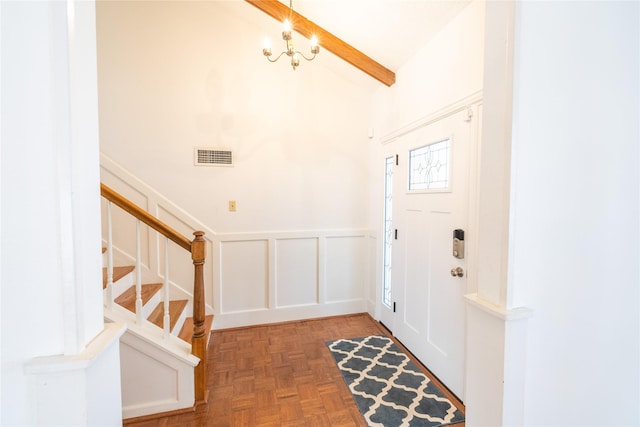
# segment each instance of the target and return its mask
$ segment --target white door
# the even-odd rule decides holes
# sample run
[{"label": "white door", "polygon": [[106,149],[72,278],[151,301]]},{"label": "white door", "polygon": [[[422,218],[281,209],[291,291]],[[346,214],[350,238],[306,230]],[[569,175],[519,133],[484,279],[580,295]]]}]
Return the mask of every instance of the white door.
[{"label": "white door", "polygon": [[[413,131],[395,142],[400,158],[394,172],[393,217],[397,235],[393,247],[393,290],[396,307],[393,334],[454,393],[464,399],[464,336],[465,314],[463,296],[466,290],[467,252],[464,259],[453,256],[454,230],[468,230],[468,217],[470,149],[475,138],[467,109]],[[469,233],[465,233],[465,242],[468,242]]]}]

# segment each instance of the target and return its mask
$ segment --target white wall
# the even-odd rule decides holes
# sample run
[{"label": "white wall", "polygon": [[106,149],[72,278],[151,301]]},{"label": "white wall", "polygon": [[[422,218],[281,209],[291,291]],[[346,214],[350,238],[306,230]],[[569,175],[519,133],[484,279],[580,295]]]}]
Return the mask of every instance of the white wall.
[{"label": "white wall", "polygon": [[[100,377],[90,372],[90,366],[98,366],[111,377],[118,376],[118,351],[111,351],[120,329],[91,349],[92,357],[85,354],[87,344],[103,333],[100,256],[96,66],[94,5],[90,2],[7,2],[0,3],[2,38],[2,287],[2,399],[1,424],[6,425],[44,424],[64,420],[86,423],[99,417],[105,423],[119,422],[119,381],[111,381],[94,388]],[[114,404],[108,404],[108,414],[101,410],[96,415],[96,402],[103,398],[103,393],[116,399]],[[76,357],[86,357],[80,369]],[[79,382],[72,369],[87,380]],[[45,376],[53,373],[55,381],[44,380]],[[51,399],[39,400],[43,395],[51,395]],[[78,401],[74,396],[81,395],[86,400]]]},{"label": "white wall", "polygon": [[639,123],[640,111],[639,24],[640,12],[638,2],[521,2],[516,9],[516,28],[513,125],[510,288],[514,305],[525,304],[534,309],[534,315],[529,321],[526,363],[524,425],[605,425],[628,426],[640,424],[639,277]]},{"label": "white wall", "polygon": [[[274,39],[281,31],[280,24],[245,2],[105,2],[98,2],[97,11],[101,151],[216,232],[260,232],[270,230],[294,230],[362,227],[367,225],[368,147],[367,133],[370,104],[368,92],[353,82],[343,78],[323,65],[323,59],[332,54],[322,51],[313,62],[304,62],[294,72],[284,59],[272,65],[262,56],[262,42],[266,35]],[[236,164],[233,168],[193,167],[193,146],[227,147],[233,150]],[[237,200],[237,212],[228,212],[228,200]],[[302,43],[303,37],[293,34]]]},{"label": "white wall", "polygon": [[480,143],[478,148],[477,201],[477,214],[473,221],[477,230],[466,243],[476,247],[476,269],[469,272],[470,285],[465,298],[467,302],[465,373],[466,422],[473,426],[519,425],[522,419],[523,395],[522,387],[523,361],[526,349],[518,344],[525,343],[527,320],[530,310],[507,305],[507,274],[509,242],[509,206],[511,138],[512,82],[513,77],[514,2],[492,2],[486,2],[484,42],[483,100]]},{"label": "white wall", "polygon": [[[383,236],[384,160],[385,156],[395,153],[393,141],[389,142],[391,135],[441,111],[447,107],[482,90],[483,66],[484,1],[474,1],[467,6],[404,65],[397,72],[396,84],[389,88],[380,88],[374,93],[370,123],[374,136],[371,142],[369,152],[371,168],[369,193],[370,213],[370,228],[377,230],[377,236]],[[373,297],[380,292],[382,276],[382,242],[378,239],[375,256],[377,268],[374,272],[374,280],[369,282],[368,294]],[[373,315],[376,309],[371,305],[369,310]]]},{"label": "white wall", "polygon": [[[134,178],[162,196],[210,230],[212,260],[206,263],[206,297],[215,314],[214,329],[365,311],[367,306],[366,284],[371,278],[370,246],[368,200],[369,176],[368,137],[370,102],[369,86],[337,74],[324,64],[330,53],[322,51],[312,63],[303,62],[294,72],[285,60],[272,64],[261,55],[264,36],[278,37],[282,25],[245,2],[107,2],[98,2],[97,11],[101,151],[121,170],[113,176],[103,170],[102,179],[107,180],[177,228],[192,223],[160,212],[155,197],[137,188],[127,188]],[[233,149],[234,167],[194,167],[193,150],[196,145]],[[237,212],[228,212],[228,200],[237,201]],[[296,33],[293,39],[305,43]]]},{"label": "white wall", "polygon": [[[484,15],[484,1],[474,1],[467,6],[444,28],[397,72],[397,83],[391,87],[378,89],[373,96],[373,106],[370,121],[374,136],[371,142],[369,151],[371,167],[369,194],[371,228],[377,230],[377,235],[382,237],[384,185],[384,157],[395,153],[391,135],[441,111],[447,107],[482,90],[483,63]],[[378,242],[376,254],[377,264],[373,279],[369,284],[368,295],[376,295],[380,289],[382,277],[382,243]]]},{"label": "white wall", "polygon": [[374,95],[374,99],[371,125],[375,131],[376,140],[435,112],[482,89],[483,69],[484,1],[473,1],[413,57],[396,72],[397,77],[395,86],[379,88]]},{"label": "white wall", "polygon": [[[514,46],[512,8],[488,2],[485,43],[484,84],[481,73],[471,73],[477,84],[468,86],[471,78],[431,77],[433,64],[441,63],[435,55],[415,68],[404,95],[399,88],[381,89],[376,93],[372,123],[382,128],[383,136],[465,95],[464,91],[447,99],[441,86],[456,94],[456,84],[471,90],[482,89],[485,96],[483,127],[481,161],[479,205],[487,208],[478,223],[486,245],[483,281],[470,298],[467,323],[467,425],[638,425],[638,74],[638,3],[517,3],[513,159],[511,155],[511,80],[513,65],[510,49]],[[382,154],[371,155],[380,170],[374,181],[382,183]],[[380,211],[382,190],[372,193],[372,208]],[[619,237],[622,229],[630,236],[621,246]],[[450,52],[459,52],[459,45],[452,42]],[[596,393],[603,403],[593,401]],[[432,97],[424,96],[424,87]]]},{"label": "white wall", "polygon": [[[337,229],[282,231],[270,231],[251,233],[216,233],[111,160],[107,156],[101,155],[101,179],[105,184],[154,214],[171,227],[188,237],[195,230],[204,230],[206,256],[204,272],[205,295],[207,312],[215,314],[214,329],[269,323],[360,312],[375,304],[375,296],[367,293],[367,284],[373,282],[375,236],[367,229]],[[135,265],[135,223],[115,206],[112,213],[115,265]],[[164,274],[164,237],[158,238],[158,232],[141,232],[142,283],[157,283]],[[169,276],[172,298],[185,298],[192,294],[193,266],[188,253],[171,243],[169,254]]]}]

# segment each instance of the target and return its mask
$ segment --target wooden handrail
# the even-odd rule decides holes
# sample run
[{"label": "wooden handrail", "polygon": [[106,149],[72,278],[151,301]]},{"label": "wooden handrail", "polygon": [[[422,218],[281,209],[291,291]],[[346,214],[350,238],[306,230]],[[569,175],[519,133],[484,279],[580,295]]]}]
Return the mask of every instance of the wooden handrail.
[{"label": "wooden handrail", "polygon": [[192,354],[199,358],[200,362],[194,369],[195,406],[207,402],[206,375],[206,355],[207,339],[205,329],[205,305],[204,282],[204,266],[206,255],[206,244],[203,231],[197,231],[193,233],[195,237],[192,241],[130,201],[109,187],[101,183],[101,196],[110,201],[171,240],[191,253],[194,266],[193,316]]},{"label": "wooden handrail", "polygon": [[191,253],[191,241],[186,237],[147,212],[118,193],[109,187],[101,183],[101,196],[112,202],[133,216],[170,239],[183,248]]}]

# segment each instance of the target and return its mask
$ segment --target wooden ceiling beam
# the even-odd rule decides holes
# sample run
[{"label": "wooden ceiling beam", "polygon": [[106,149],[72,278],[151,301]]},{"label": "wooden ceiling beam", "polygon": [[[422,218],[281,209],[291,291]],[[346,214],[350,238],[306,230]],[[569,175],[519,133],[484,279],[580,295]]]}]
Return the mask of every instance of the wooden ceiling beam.
[{"label": "wooden ceiling beam", "polygon": [[395,73],[350,45],[296,12],[289,9],[289,7],[277,0],[244,0],[282,23],[288,17],[291,23],[291,29],[310,39],[313,34],[318,38],[319,45],[389,87],[395,83]]}]

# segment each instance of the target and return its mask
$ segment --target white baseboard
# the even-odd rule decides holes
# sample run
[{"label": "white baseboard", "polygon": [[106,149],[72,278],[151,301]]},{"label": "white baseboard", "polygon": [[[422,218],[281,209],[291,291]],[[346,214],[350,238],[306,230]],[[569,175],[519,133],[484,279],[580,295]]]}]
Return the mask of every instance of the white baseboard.
[{"label": "white baseboard", "polygon": [[256,325],[277,323],[300,320],[352,314],[367,312],[365,301],[363,300],[352,301],[293,307],[270,309],[223,314],[216,316],[213,329],[216,330]]}]

